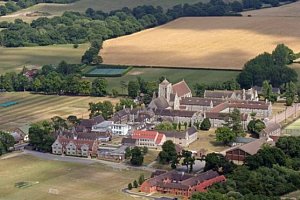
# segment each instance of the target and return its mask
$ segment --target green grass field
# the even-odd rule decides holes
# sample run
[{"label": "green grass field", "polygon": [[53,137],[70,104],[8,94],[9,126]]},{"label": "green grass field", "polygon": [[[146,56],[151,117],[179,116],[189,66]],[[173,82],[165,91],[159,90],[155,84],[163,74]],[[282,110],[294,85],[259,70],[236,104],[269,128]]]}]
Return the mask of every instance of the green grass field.
[{"label": "green grass field", "polygon": [[56,115],[64,117],[71,115],[75,115],[81,118],[87,118],[89,114],[88,107],[88,102],[97,102],[105,100],[109,100],[113,103],[117,103],[119,99],[115,98],[85,97],[57,96],[59,95],[41,95],[31,94],[27,92],[12,92],[10,93],[6,93],[0,94],[0,104],[10,101],[14,101],[18,104],[8,107],[4,108],[0,107],[0,129],[7,130],[11,129],[35,122],[49,119]]},{"label": "green grass field", "polygon": [[12,71],[20,71],[24,66],[29,65],[34,65],[39,66],[47,64],[56,64],[63,60],[67,61],[69,63],[80,63],[81,57],[89,46],[88,44],[82,44],[76,49],[71,45],[59,45],[45,46],[33,47],[11,48],[6,48],[0,47],[0,74],[5,72]]},{"label": "green grass field", "polygon": [[[94,200],[117,200],[125,200],[136,199],[121,192],[121,189],[127,187],[127,184],[137,178],[143,173],[146,177],[150,176],[147,172],[126,170],[119,171],[99,164],[87,165],[55,161],[43,160],[25,155],[2,160],[0,160],[0,200],[23,200],[27,199],[34,200],[87,200],[85,199]],[[22,181],[35,183],[34,185],[24,188],[19,188],[15,187],[15,184]],[[53,195],[53,191],[59,193]]]},{"label": "green grass field", "polygon": [[162,76],[167,77],[170,81],[174,83],[182,80],[183,78],[187,82],[191,89],[193,89],[193,86],[197,83],[205,83],[209,84],[210,83],[227,81],[235,78],[239,72],[237,71],[210,70],[195,69],[181,69],[159,68],[134,68],[122,77],[110,78],[106,78],[108,81],[109,90],[113,89],[117,89],[120,93],[124,93],[121,88],[121,81],[129,82],[131,80],[135,80],[139,76],[148,81],[156,81]]}]

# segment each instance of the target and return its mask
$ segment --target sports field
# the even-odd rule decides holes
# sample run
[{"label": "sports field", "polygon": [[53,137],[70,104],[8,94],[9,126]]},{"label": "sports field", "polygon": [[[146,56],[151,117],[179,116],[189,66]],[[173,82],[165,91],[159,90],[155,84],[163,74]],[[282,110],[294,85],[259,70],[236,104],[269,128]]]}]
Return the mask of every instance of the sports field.
[{"label": "sports field", "polygon": [[76,49],[71,45],[56,45],[46,46],[30,47],[10,48],[6,48],[0,47],[0,75],[4,72],[13,71],[20,71],[24,66],[31,65],[39,66],[47,64],[57,64],[63,60],[67,61],[69,63],[80,63],[81,57],[89,46],[88,44],[82,44]]},{"label": "sports field", "polygon": [[195,17],[191,18],[180,18],[165,25],[130,35],[105,41],[103,50],[101,52],[105,64],[115,64],[149,66],[163,66],[182,67],[205,68],[232,69],[242,69],[243,65],[250,59],[265,51],[270,52],[275,48],[277,44],[284,43],[296,52],[300,52],[300,29],[294,28],[300,26],[300,21],[298,17],[200,17],[198,18]]},{"label": "sports field", "polygon": [[134,68],[122,77],[109,78],[105,78],[108,82],[109,90],[113,89],[117,89],[120,93],[127,93],[127,90],[122,90],[121,85],[122,80],[126,83],[132,80],[136,80],[138,75],[147,81],[158,81],[159,78],[163,76],[168,78],[173,83],[180,81],[183,79],[188,83],[189,87],[193,90],[193,86],[197,83],[202,83],[209,84],[217,82],[223,82],[229,80],[235,79],[239,72],[237,71],[212,70],[187,69],[183,69],[161,68]]},{"label": "sports field", "polygon": [[[64,162],[43,160],[29,156],[22,155],[22,156],[1,160],[0,161],[0,200],[23,200],[27,199],[34,200],[88,200],[134,200],[135,198],[121,192],[121,189],[127,187],[127,184],[137,178],[143,173],[147,178],[149,174],[147,172],[126,170],[119,171],[99,164],[87,165],[77,164]],[[34,185],[24,188],[19,188],[15,187],[15,184],[22,181],[35,183]]]},{"label": "sports field", "polygon": [[11,101],[18,103],[9,107],[0,107],[0,130],[12,129],[18,127],[38,121],[49,119],[54,116],[58,115],[59,116],[66,117],[70,115],[75,115],[80,118],[84,117],[87,118],[89,113],[88,110],[88,102],[97,102],[101,101],[106,100],[112,101],[112,103],[117,103],[118,99],[105,98],[95,97],[72,97],[68,96],[48,95],[38,95],[32,94],[25,92],[11,92],[9,93],[0,93],[0,104]]}]

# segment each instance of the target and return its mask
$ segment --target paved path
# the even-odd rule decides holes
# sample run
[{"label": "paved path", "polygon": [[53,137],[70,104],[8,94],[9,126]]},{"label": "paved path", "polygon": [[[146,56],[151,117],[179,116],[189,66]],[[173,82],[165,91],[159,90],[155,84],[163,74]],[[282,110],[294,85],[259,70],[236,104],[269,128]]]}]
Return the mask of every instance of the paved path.
[{"label": "paved path", "polygon": [[298,103],[297,103],[292,106],[287,107],[286,110],[276,115],[271,119],[270,120],[268,123],[280,123],[284,121],[285,119],[290,117],[294,115],[299,111],[300,111],[300,104]]},{"label": "paved path", "polygon": [[132,196],[135,196],[140,197],[144,199],[157,200],[161,199],[162,198],[165,200],[172,200],[175,198],[162,197],[155,197],[149,196],[152,194],[150,193],[151,194],[138,193],[131,191],[126,188],[122,189],[122,192]]},{"label": "paved path", "polygon": [[86,158],[74,157],[69,156],[53,155],[55,154],[37,152],[37,151],[24,150],[21,154],[25,154],[34,156],[42,159],[49,160],[61,161],[66,162],[70,162],[83,164],[87,164],[87,165],[96,163],[100,163],[111,167],[115,169],[132,169],[148,171],[153,172],[155,171],[155,169],[147,166],[137,167],[130,166],[123,163],[119,163],[102,160]]}]

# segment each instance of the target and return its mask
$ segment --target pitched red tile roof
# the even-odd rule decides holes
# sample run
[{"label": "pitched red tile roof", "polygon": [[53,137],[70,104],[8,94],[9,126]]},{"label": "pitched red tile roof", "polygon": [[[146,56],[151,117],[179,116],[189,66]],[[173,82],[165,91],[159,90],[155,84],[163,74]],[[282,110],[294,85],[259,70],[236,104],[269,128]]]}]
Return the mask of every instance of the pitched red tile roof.
[{"label": "pitched red tile roof", "polygon": [[150,139],[154,140],[157,136],[159,133],[156,131],[147,131],[135,130],[132,136],[133,139]]},{"label": "pitched red tile roof", "polygon": [[173,92],[173,93],[177,93],[178,97],[181,97],[189,93],[191,93],[191,90],[190,89],[184,80],[181,81],[177,83],[172,86]]},{"label": "pitched red tile roof", "polygon": [[159,145],[161,142],[164,136],[164,134],[159,133],[155,142],[155,143]]}]

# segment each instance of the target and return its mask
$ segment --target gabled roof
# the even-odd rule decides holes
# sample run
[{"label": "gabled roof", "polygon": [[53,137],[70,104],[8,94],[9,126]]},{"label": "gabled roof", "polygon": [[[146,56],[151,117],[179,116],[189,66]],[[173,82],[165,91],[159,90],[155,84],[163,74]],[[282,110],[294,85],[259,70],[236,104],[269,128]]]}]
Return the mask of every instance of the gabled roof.
[{"label": "gabled roof", "polygon": [[156,110],[154,111],[156,115],[164,116],[177,117],[175,116],[180,117],[190,117],[190,118],[197,112],[195,111],[179,110],[171,110],[167,109],[163,109],[161,110]]},{"label": "gabled roof", "polygon": [[220,90],[205,90],[204,95],[205,98],[230,98],[234,93],[234,91]]},{"label": "gabled roof", "polygon": [[279,130],[277,129],[281,129],[281,125],[277,123],[268,123],[266,126],[266,128],[262,130],[262,134],[263,133],[265,134],[268,135],[274,131]]},{"label": "gabled roof", "polygon": [[274,145],[274,142],[270,142],[265,138],[260,138],[262,139],[258,139],[254,141],[235,148],[228,150],[231,151],[232,151],[236,149],[239,149],[251,155],[254,155],[262,148],[263,144],[267,144]]},{"label": "gabled roof", "polygon": [[225,100],[219,99],[208,98],[192,97],[186,97],[182,99],[181,98],[180,104],[183,105],[191,105],[206,106],[210,106],[212,102],[213,106],[216,106],[224,102],[225,102]]},{"label": "gabled roof", "polygon": [[69,138],[67,138],[63,136],[58,136],[56,141],[54,142],[58,141],[63,147],[63,148],[67,148],[65,147],[71,142],[77,147],[75,148],[80,148],[84,145],[87,145],[90,151],[94,150],[93,149],[93,145],[94,145],[96,141],[88,140],[76,140]]},{"label": "gabled roof", "polygon": [[178,95],[178,97],[181,97],[189,93],[191,93],[191,91],[187,84],[183,79],[182,81],[181,81],[177,83],[172,86],[173,93]]},{"label": "gabled roof", "polygon": [[156,131],[149,131],[135,130],[132,136],[133,139],[137,139],[137,140],[141,139],[145,139],[154,140],[155,144],[160,145],[164,136],[164,134],[159,133]]},{"label": "gabled roof", "polygon": [[151,103],[149,105],[150,108],[161,109],[165,109],[169,107],[170,106],[166,99],[162,97],[158,97],[158,98],[153,99]]}]

